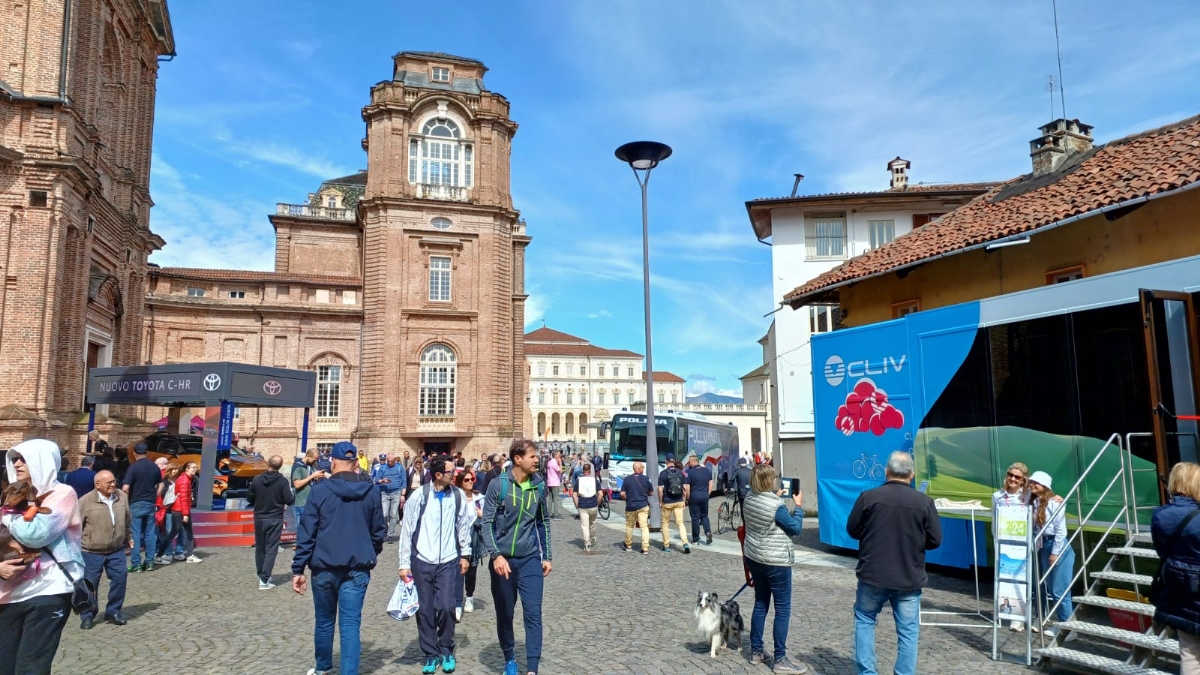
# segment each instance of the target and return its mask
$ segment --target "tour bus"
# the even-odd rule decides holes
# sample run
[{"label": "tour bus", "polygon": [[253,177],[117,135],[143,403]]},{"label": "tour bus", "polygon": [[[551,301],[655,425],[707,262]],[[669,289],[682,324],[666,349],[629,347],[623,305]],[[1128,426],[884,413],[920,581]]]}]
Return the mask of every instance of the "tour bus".
[{"label": "tour bus", "polygon": [[[821,542],[856,549],[844,526],[858,494],[881,483],[888,454],[898,449],[913,453],[916,470],[915,485],[932,497],[959,501],[978,500],[986,510],[978,516],[990,521],[990,494],[1002,484],[1007,467],[1017,460],[1051,475],[1055,492],[1065,494],[1115,433],[1129,457],[1135,509],[1142,523],[1160,501],[1168,469],[1179,461],[1197,461],[1197,367],[1200,363],[1193,295],[1200,290],[1200,257],[1192,257],[906,315],[898,319],[812,337],[816,458]],[[962,567],[973,565],[969,520],[943,517],[944,544],[928,555],[929,562]],[[1084,508],[1088,510],[1118,471],[1120,456],[1109,447],[1083,485]],[[1103,499],[1093,520],[1111,518],[1123,502],[1119,489]],[[976,541],[979,564],[988,564],[989,525],[977,521]]]},{"label": "tour bus", "polygon": [[[736,466],[739,450],[738,430],[735,425],[716,423],[697,413],[668,411],[654,414],[657,433],[657,452],[660,468],[664,468],[666,455],[670,453],[682,462],[689,455],[694,455],[711,469],[716,483],[715,490],[722,490]],[[610,486],[618,491],[625,476],[631,474],[633,461],[646,461],[646,417],[644,412],[620,412],[612,417],[609,433],[609,462]]]}]

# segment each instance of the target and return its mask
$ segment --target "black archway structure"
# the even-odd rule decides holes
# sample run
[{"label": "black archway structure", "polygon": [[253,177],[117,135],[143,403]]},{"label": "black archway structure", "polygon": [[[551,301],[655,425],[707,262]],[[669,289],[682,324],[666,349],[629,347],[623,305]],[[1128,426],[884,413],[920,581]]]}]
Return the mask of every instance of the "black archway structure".
[{"label": "black archway structure", "polygon": [[[94,428],[96,405],[152,405],[170,408],[206,407],[199,486],[212,485],[218,451],[230,449],[234,408],[259,407],[304,408],[300,452],[306,451],[309,415],[315,399],[315,373],[311,372],[228,362],[212,362],[123,367],[95,368],[89,371],[86,400],[89,411],[89,432]],[[197,495],[197,509],[207,510],[212,508],[212,489],[201,489]]]}]

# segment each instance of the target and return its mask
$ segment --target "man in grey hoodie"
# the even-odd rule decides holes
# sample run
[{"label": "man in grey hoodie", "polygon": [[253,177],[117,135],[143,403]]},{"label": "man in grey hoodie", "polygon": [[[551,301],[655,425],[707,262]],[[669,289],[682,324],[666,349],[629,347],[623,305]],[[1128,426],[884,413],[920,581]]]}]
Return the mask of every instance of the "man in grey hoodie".
[{"label": "man in grey hoodie", "polygon": [[515,655],[515,637],[513,621],[518,595],[521,601],[526,638],[527,674],[537,674],[542,648],[542,618],[541,613],[544,579],[552,570],[549,519],[546,500],[547,489],[541,476],[534,471],[538,460],[536,443],[528,440],[513,441],[509,451],[512,468],[489,483],[484,502],[482,527],[484,548],[491,558],[490,571],[493,602],[496,610],[498,639],[505,658],[505,675],[519,675]]}]

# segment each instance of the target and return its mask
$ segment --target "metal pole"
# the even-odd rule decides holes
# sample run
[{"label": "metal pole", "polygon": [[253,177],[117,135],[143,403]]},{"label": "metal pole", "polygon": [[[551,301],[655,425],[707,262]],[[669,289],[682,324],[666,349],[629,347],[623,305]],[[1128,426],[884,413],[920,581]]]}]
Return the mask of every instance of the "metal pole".
[{"label": "metal pole", "polygon": [[650,172],[647,168],[644,180],[639,180],[642,202],[643,249],[644,312],[646,347],[646,420],[647,424],[646,443],[647,476],[652,487],[650,499],[650,524],[660,523],[661,517],[660,505],[658,501],[656,488],[659,474],[657,450],[657,437],[654,413],[652,345],[651,328],[650,264],[649,257],[647,188]]},{"label": "metal pole", "polygon": [[305,454],[307,449],[308,431],[310,411],[310,408],[305,408],[303,414],[303,419],[300,443],[300,454]]},{"label": "metal pole", "polygon": [[91,454],[93,443],[90,434],[95,429],[96,408],[96,404],[89,404],[89,412],[88,433],[86,437],[86,443],[85,454]]}]

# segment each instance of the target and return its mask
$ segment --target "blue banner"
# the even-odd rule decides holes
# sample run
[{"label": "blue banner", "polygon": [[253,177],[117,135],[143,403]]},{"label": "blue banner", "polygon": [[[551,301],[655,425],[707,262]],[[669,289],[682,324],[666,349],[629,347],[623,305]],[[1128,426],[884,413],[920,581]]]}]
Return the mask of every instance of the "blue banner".
[{"label": "blue banner", "polygon": [[235,404],[224,400],[221,404],[221,409],[217,441],[217,447],[218,451],[223,451],[228,450],[232,447],[234,411]]}]

